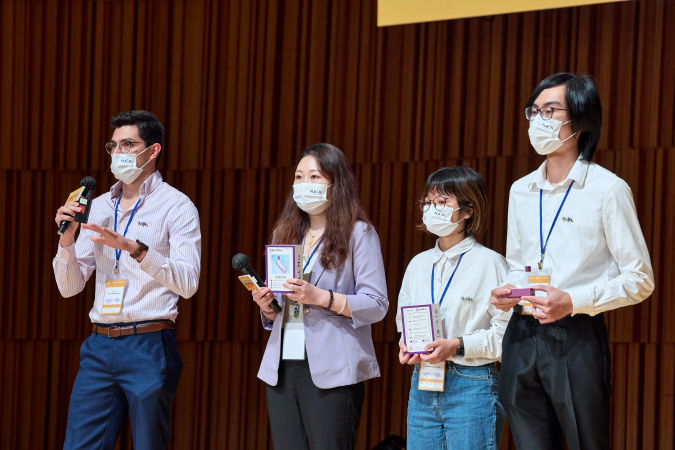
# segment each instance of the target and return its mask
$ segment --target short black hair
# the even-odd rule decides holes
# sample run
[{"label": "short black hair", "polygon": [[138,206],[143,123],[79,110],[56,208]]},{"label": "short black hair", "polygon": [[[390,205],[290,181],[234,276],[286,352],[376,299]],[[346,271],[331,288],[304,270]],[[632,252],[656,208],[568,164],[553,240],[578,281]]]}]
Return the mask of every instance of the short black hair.
[{"label": "short black hair", "polygon": [[156,159],[155,167],[163,155],[165,150],[164,145],[164,129],[161,123],[155,115],[147,111],[141,110],[131,110],[133,111],[120,112],[111,119],[111,127],[115,129],[125,126],[137,126],[139,135],[147,147],[156,144],[160,144],[161,149]]},{"label": "short black hair", "polygon": [[[442,167],[430,175],[425,182],[424,197],[428,197],[431,192],[437,192],[438,194],[455,197],[460,208],[471,208],[473,212],[471,217],[466,221],[465,230],[468,235],[474,235],[483,232],[486,228],[489,209],[486,184],[482,176],[471,168],[464,166]],[[423,224],[420,228],[424,228]]]},{"label": "short black hair", "polygon": [[588,75],[580,75],[562,72],[550,76],[541,81],[532,93],[527,103],[527,107],[533,106],[535,101],[542,91],[562,84],[566,87],[565,100],[571,122],[571,128],[573,132],[579,132],[578,147],[582,160],[591,161],[601,134],[602,116],[602,110],[600,98],[596,85],[592,77]]}]

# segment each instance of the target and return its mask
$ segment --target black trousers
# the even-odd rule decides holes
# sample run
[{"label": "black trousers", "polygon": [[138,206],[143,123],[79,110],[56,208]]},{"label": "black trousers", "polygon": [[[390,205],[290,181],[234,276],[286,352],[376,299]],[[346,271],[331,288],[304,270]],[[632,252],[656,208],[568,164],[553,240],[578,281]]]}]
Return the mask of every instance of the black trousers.
[{"label": "black trousers", "polygon": [[307,360],[280,360],[278,386],[267,385],[267,405],[274,447],[277,450],[299,450],[303,449],[324,450],[343,450],[355,448],[365,394],[365,388],[363,383],[329,389],[318,388],[312,381]]},{"label": "black trousers", "polygon": [[506,411],[517,449],[563,449],[563,433],[567,441],[570,450],[609,449],[610,425],[611,367],[606,324],[602,314],[594,316],[582,315],[568,316],[551,324],[542,325],[531,316],[514,313],[503,338],[503,351],[499,392],[499,398]]}]

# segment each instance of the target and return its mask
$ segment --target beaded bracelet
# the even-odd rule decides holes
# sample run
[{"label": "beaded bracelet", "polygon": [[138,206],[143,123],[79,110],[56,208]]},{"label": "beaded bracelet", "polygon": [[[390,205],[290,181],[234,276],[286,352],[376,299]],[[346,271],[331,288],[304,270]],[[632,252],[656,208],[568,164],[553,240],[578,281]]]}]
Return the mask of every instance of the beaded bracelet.
[{"label": "beaded bracelet", "polygon": [[325,309],[328,311],[330,311],[334,300],[334,295],[332,290],[330,288],[328,291],[330,295],[329,302],[328,306]]}]

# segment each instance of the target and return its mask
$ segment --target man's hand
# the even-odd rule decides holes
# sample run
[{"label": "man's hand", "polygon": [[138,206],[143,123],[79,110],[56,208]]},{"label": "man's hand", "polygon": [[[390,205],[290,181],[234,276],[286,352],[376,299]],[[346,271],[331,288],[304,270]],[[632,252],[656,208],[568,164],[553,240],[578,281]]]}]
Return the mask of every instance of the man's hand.
[{"label": "man's hand", "polygon": [[522,299],[533,304],[533,306],[542,311],[533,310],[533,317],[539,320],[540,324],[545,324],[554,322],[572,313],[573,309],[572,299],[568,293],[551,286],[543,285],[537,285],[532,287],[533,289],[547,292],[547,297],[527,296],[523,296]]},{"label": "man's hand", "polygon": [[508,284],[502,287],[491,290],[491,302],[496,308],[501,310],[507,312],[513,308],[521,299],[520,297],[516,297],[512,298],[507,297],[515,287],[515,286]]},{"label": "man's hand", "polygon": [[99,234],[100,236],[93,235],[90,238],[92,242],[103,244],[112,248],[126,251],[130,253],[134,252],[138,246],[136,242],[123,236],[112,229],[94,224],[82,224],[83,229],[87,229]]},{"label": "man's hand", "polygon": [[421,354],[420,357],[423,361],[433,364],[439,363],[445,361],[451,357],[451,356],[456,354],[459,343],[459,339],[440,339],[429,343],[425,347],[426,351],[434,350],[428,354]]},{"label": "man's hand", "polygon": [[83,211],[84,207],[76,202],[68,202],[57,210],[55,218],[56,225],[60,227],[62,221],[67,220],[65,221],[73,222],[60,238],[60,245],[63,247],[69,247],[74,241],[74,237],[79,224],[80,223],[74,221],[74,215]]}]

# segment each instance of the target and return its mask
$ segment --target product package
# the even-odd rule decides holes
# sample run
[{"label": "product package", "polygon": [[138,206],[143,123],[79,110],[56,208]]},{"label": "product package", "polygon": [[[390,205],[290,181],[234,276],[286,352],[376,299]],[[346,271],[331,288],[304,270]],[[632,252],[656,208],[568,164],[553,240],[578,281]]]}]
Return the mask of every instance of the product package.
[{"label": "product package", "polygon": [[438,304],[428,304],[427,305],[407,306],[401,307],[401,316],[404,342],[409,354],[430,353],[432,352],[424,349],[427,344],[443,337],[442,325],[440,317],[440,309]]},{"label": "product package", "polygon": [[513,288],[515,289],[511,289],[511,293],[506,297],[509,298],[513,298],[525,296],[532,296],[536,295],[534,289],[529,288],[525,288],[519,289]]},{"label": "product package", "polygon": [[302,262],[303,258],[301,245],[267,245],[265,250],[266,256],[266,279],[267,285],[273,293],[294,293],[286,288],[282,285],[289,279],[302,279]]}]

